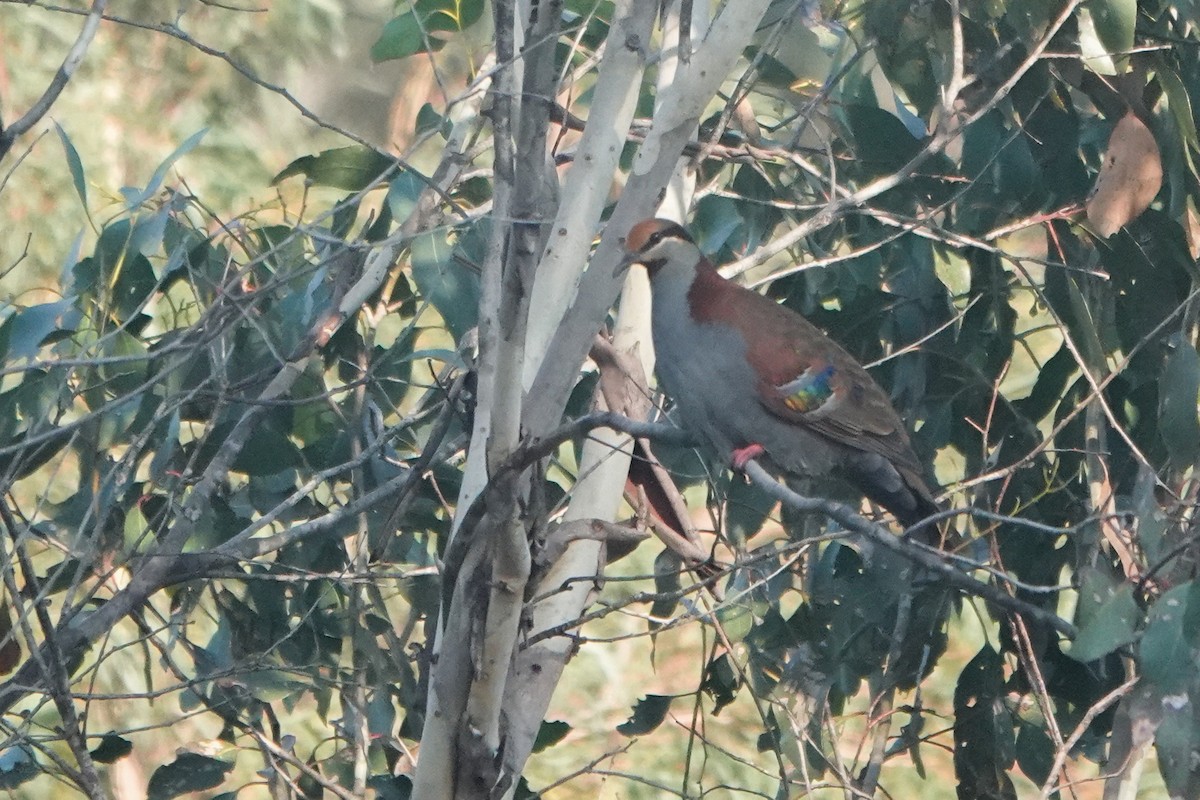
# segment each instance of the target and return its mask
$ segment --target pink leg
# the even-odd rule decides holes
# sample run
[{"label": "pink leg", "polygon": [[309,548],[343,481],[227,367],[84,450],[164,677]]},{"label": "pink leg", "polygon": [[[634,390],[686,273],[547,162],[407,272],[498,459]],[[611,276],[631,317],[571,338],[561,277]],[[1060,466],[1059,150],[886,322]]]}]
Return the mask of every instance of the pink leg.
[{"label": "pink leg", "polygon": [[765,454],[765,449],[761,444],[753,443],[745,447],[736,449],[731,453],[731,463],[734,469],[738,471],[743,471],[747,462]]}]

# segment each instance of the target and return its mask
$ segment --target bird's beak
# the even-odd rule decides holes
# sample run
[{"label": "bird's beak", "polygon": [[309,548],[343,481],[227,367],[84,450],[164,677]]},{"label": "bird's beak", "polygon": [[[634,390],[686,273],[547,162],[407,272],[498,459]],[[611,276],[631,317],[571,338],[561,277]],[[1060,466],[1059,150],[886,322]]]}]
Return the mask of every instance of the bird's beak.
[{"label": "bird's beak", "polygon": [[637,254],[629,251],[618,263],[614,269],[613,274],[614,278],[618,277],[628,270],[633,264],[637,263]]}]

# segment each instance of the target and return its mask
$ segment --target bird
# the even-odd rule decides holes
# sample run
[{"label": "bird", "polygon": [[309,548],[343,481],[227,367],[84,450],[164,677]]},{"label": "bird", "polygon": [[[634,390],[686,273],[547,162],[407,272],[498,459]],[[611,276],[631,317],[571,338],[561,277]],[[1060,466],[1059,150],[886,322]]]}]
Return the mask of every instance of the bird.
[{"label": "bird", "polygon": [[[632,226],[624,241],[626,255],[617,271],[636,264],[647,268],[651,289],[651,327],[660,387],[674,400],[685,428],[704,439],[738,471],[752,458],[762,458],[778,472],[799,476],[839,474],[868,498],[890,512],[907,530],[940,511],[904,424],[884,390],[850,353],[800,314],[722,276],[682,225],[666,219],[646,219]],[[942,536],[934,525],[926,525],[914,537],[938,545]]]}]

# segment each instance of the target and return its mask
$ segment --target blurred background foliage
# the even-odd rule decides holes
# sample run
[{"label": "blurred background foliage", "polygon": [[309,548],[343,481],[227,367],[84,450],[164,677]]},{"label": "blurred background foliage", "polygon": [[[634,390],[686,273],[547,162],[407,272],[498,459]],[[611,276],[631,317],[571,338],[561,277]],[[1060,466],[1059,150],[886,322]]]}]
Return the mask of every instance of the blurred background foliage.
[{"label": "blurred background foliage", "polygon": [[[1172,796],[1197,796],[1200,692],[1195,465],[1200,458],[1196,99],[1200,84],[1200,39],[1188,1],[799,2],[779,0],[699,131],[708,144],[690,224],[704,252],[818,324],[873,368],[915,430],[915,446],[948,489],[947,505],[990,513],[965,518],[964,568],[1077,625],[1077,641],[975,602],[915,604],[905,625],[895,565],[840,542],[799,539],[831,524],[782,512],[741,479],[714,478],[694,452],[660,448],[709,533],[725,598],[713,614],[680,564],[647,545],[611,567],[597,620],[589,621],[525,779],[548,796],[841,795],[850,784],[932,797],[1101,796],[1101,773],[1143,760],[1152,730],[1158,769]],[[1,161],[0,479],[3,484],[5,670],[0,785],[28,798],[88,786],[89,761],[114,795],[404,796],[423,723],[427,633],[443,592],[438,575],[460,482],[473,405],[470,363],[492,184],[487,116],[468,98],[492,45],[483,0],[392,2],[271,2],[251,12],[207,3],[112,3],[111,15],[50,117]],[[43,4],[0,3],[0,116],[8,124],[40,94],[82,21]],[[561,103],[584,119],[613,4],[572,0],[563,10]],[[576,448],[566,444],[547,465],[544,505],[551,517],[576,478]],[[84,642],[72,637],[119,604],[154,567],[148,553],[173,565],[152,591]],[[371,249],[395,245],[375,288],[341,325],[342,303],[371,271]],[[788,241],[813,216],[895,174],[900,179]],[[596,376],[586,367],[567,413],[587,411]],[[322,125],[236,69],[288,90]],[[37,665],[49,645],[64,647],[65,675]],[[567,170],[574,133],[556,128],[556,153]],[[1131,779],[1150,797],[1162,787],[1150,768]],[[653,69],[642,93],[644,116],[652,109]]]},{"label": "blurred background foliage", "polygon": [[[234,63],[262,81],[285,90],[331,126],[351,132],[384,149],[404,148],[407,127],[404,85],[422,66],[370,61],[369,47],[394,5],[390,0],[267,2],[244,10],[191,0],[171,4],[144,0],[110,3],[107,12],[128,22],[106,25],[51,115],[71,138],[86,169],[94,206],[87,210],[101,221],[119,198],[115,189],[147,179],[149,170],[181,142],[202,129],[208,134],[174,173],[222,219],[251,211],[280,210],[281,204],[270,184],[271,177],[299,153],[347,143],[342,135],[306,120],[288,100],[246,78]],[[27,287],[44,286],[57,275],[76,235],[90,228],[78,205],[62,202],[73,194],[60,147],[53,136],[23,142],[29,149],[19,174],[22,191],[0,192],[0,209],[8,234],[2,244],[5,264],[18,257],[27,236],[31,258],[5,282],[28,278]],[[77,34],[87,4],[59,6],[7,2],[0,5],[0,94],[6,119],[24,112],[45,88]],[[191,42],[216,51],[207,54]]]}]

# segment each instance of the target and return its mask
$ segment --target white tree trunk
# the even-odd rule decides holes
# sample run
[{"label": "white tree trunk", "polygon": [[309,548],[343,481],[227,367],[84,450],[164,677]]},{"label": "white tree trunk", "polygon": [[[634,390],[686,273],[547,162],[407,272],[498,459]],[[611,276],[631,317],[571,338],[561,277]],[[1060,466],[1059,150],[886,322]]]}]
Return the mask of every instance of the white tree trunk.
[{"label": "white tree trunk", "polygon": [[[528,568],[528,532],[515,513],[514,497],[523,483],[508,475],[501,492],[480,483],[484,476],[495,482],[500,464],[514,449],[516,435],[542,435],[557,426],[589,345],[617,294],[621,279],[614,275],[621,239],[635,221],[655,214],[701,115],[747,45],[770,0],[746,0],[726,5],[702,40],[693,25],[694,54],[662,91],[652,127],[589,268],[584,269],[632,116],[656,4],[622,0],[609,35],[589,119],[546,245],[535,268],[521,268],[517,290],[509,282],[521,253],[512,251],[512,238],[528,231],[509,223],[508,206],[529,199],[519,191],[506,194],[504,160],[497,152],[496,234],[485,270],[480,316],[481,353],[479,402],[454,539],[447,549],[447,569],[456,581],[442,596],[451,598],[434,651],[429,700],[413,794],[418,800],[510,794],[531,749],[544,711],[569,655],[569,639],[554,637],[526,650],[519,650],[521,607]],[[629,437],[600,430],[586,449],[568,519],[612,519],[617,512],[628,467]],[[650,357],[648,345],[640,345],[648,315],[648,287],[636,276],[624,300],[615,346]],[[547,630],[577,618],[588,603],[588,583],[575,581],[572,589],[523,613],[535,630]],[[601,543],[585,541],[573,543],[543,577],[541,585],[600,572]],[[531,87],[529,48],[516,63],[523,77],[498,75],[498,92],[510,91],[515,81]],[[544,164],[546,153],[517,152],[518,164]],[[487,774],[500,742],[505,742],[501,773]],[[688,187],[677,188],[675,217],[686,207]],[[515,300],[522,305],[514,326],[494,323],[512,315]],[[486,511],[464,521],[482,495]],[[531,306],[538,310],[526,320],[522,310]]]}]

